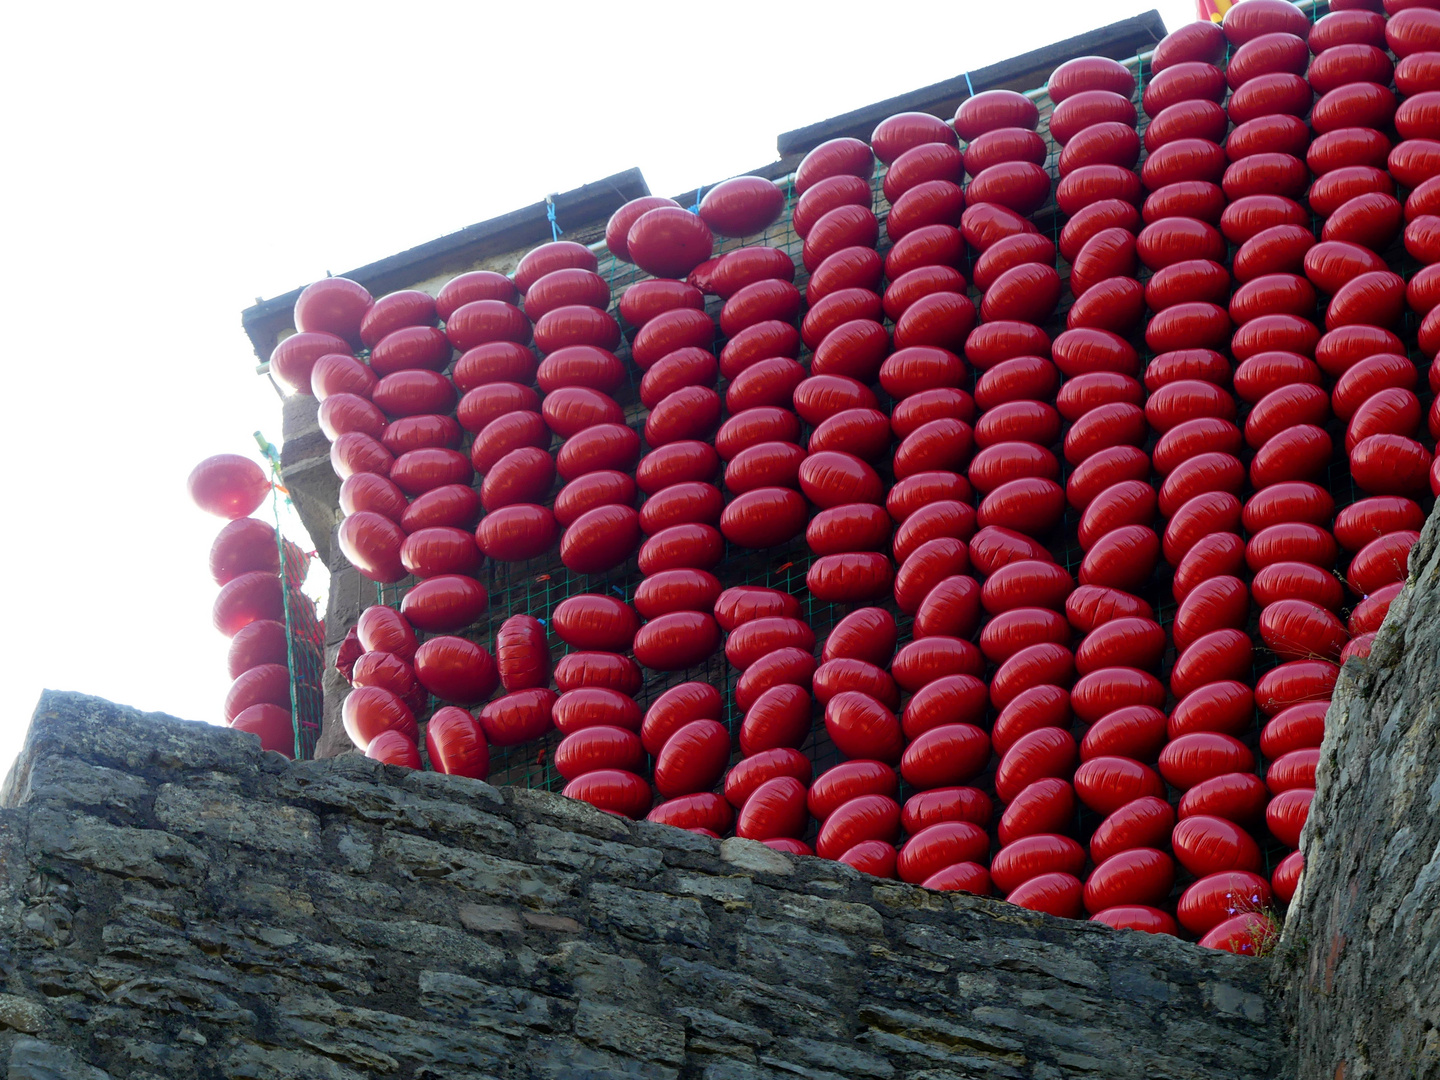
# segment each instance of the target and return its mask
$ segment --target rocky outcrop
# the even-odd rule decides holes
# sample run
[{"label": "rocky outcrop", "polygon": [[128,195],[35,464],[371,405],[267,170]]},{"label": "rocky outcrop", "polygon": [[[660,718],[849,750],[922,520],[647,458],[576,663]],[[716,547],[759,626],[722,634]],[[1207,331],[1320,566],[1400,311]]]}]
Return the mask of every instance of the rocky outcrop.
[{"label": "rocky outcrop", "polygon": [[1046,917],[990,901],[866,878],[838,863],[786,856],[747,840],[716,841],[654,824],[626,822],[550,794],[396,769],[357,757],[296,764],[261,752],[252,737],[67,694],[45,695],[0,809],[0,1058],[11,1080],[195,1077],[255,1078],[463,1077],[950,1078],[972,1077],[1245,1078],[1276,1075],[1283,1035],[1266,993],[1267,964],[1156,937]]},{"label": "rocky outcrop", "polygon": [[1307,867],[1286,924],[1276,970],[1294,1034],[1298,1076],[1344,1079],[1440,1077],[1440,517],[1432,516],[1411,555],[1409,583],[1394,602],[1367,661],[1350,661],[1343,669],[1329,710],[1315,798],[1302,840]]}]

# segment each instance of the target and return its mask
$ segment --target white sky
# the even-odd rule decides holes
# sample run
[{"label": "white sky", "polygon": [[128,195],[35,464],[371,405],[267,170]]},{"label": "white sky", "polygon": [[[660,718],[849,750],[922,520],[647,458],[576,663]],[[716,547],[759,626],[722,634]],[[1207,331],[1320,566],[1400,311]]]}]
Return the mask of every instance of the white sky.
[{"label": "white sky", "polygon": [[[344,271],[635,165],[658,194],[674,194],[775,159],[775,135],[1148,10],[1147,0],[767,3],[471,4],[11,5],[0,18],[0,150],[5,160],[0,237],[10,492],[0,534],[8,612],[0,621],[0,776],[10,766],[41,688],[72,689],[192,719],[219,720],[228,642],[211,627],[210,542],[223,522],[193,508],[183,482],[196,462],[219,451],[256,455],[252,430],[280,439],[280,407],[239,326],[241,308],[332,272]],[[1193,0],[1156,3],[1171,29],[1194,17]]]}]

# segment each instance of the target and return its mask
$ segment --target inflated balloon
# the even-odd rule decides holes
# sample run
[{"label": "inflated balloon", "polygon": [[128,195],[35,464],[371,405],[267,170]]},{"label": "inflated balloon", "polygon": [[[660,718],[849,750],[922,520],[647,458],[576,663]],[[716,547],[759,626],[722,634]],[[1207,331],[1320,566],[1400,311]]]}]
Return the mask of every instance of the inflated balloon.
[{"label": "inflated balloon", "polygon": [[1157,905],[1169,893],[1174,881],[1174,864],[1169,856],[1152,848],[1136,848],[1117,853],[1096,867],[1091,873],[1084,886],[1085,908],[1093,914],[1123,904]]},{"label": "inflated balloon", "polygon": [[714,429],[720,418],[721,402],[718,394],[708,386],[683,386],[669,394],[652,409],[646,420],[644,433],[646,441],[651,447],[658,448],[673,443],[706,438]]},{"label": "inflated balloon", "polygon": [[1215,64],[1224,58],[1226,47],[1226,37],[1219,25],[1208,21],[1187,23],[1164,37],[1157,45],[1152,56],[1152,70],[1158,73],[1178,63],[1189,62],[1200,62]]},{"label": "inflated balloon", "polygon": [[1412,391],[1396,388],[1389,388],[1374,393],[1358,408],[1347,427],[1345,446],[1351,453],[1360,441],[1373,435],[1388,434],[1411,438],[1418,432],[1421,416],[1421,408],[1418,398]]},{"label": "inflated balloon", "polygon": [[716,485],[695,481],[685,481],[667,487],[646,499],[639,516],[642,531],[652,536],[666,528],[679,524],[696,523],[711,525],[719,524],[724,501]]},{"label": "inflated balloon", "polygon": [[225,697],[223,712],[227,723],[232,722],[241,712],[255,705],[270,704],[282,707],[288,711],[291,705],[289,666],[285,663],[262,663],[246,670],[237,675]]},{"label": "inflated balloon", "polygon": [[[1063,606],[1067,619],[1074,628],[1083,633],[1089,633],[1115,619],[1131,617],[1152,619],[1154,613],[1148,604],[1140,598],[1118,590],[1093,586],[1081,586],[1070,593]],[[972,542],[971,549],[973,559],[975,547]]]},{"label": "inflated balloon", "polygon": [[[1042,167],[1028,160],[1010,160],[989,165],[973,177],[966,196],[971,206],[986,205],[1001,207],[1022,216],[1033,213],[1048,200],[1050,193],[1050,178]],[[922,223],[960,224],[958,211],[941,216],[941,210],[962,209],[964,204],[952,197],[948,205],[940,206],[926,214]],[[935,204],[939,201],[933,196],[928,201]],[[926,185],[919,185],[912,193],[917,192]],[[907,218],[917,217],[913,211]]]},{"label": "inflated balloon", "polygon": [[1403,580],[1393,582],[1376,590],[1356,605],[1349,619],[1348,627],[1353,635],[1359,636],[1377,631],[1388,613],[1389,606],[1404,586]]},{"label": "inflated balloon", "polygon": [[1419,534],[1413,530],[1397,530],[1369,542],[1352,558],[1346,577],[1348,585],[1357,596],[1367,596],[1375,593],[1381,588],[1406,579],[1408,558],[1411,548],[1417,543]]},{"label": "inflated balloon", "polygon": [[354,744],[363,750],[368,746],[371,740],[386,731],[395,731],[412,741],[418,738],[418,729],[410,710],[399,697],[390,691],[375,686],[353,689],[344,700],[342,714],[345,729]]},{"label": "inflated balloon", "polygon": [[1210,492],[1225,492],[1236,494],[1245,486],[1246,469],[1232,453],[1208,452],[1189,458],[1170,472],[1162,485],[1158,500],[1160,512],[1171,517],[1187,502],[1198,495]]},{"label": "inflated balloon", "polygon": [[1322,176],[1312,185],[1307,197],[1314,211],[1328,217],[1351,199],[1362,194],[1376,193],[1394,195],[1394,185],[1389,175],[1382,170],[1368,165],[1355,165],[1335,169]]},{"label": "inflated balloon", "polygon": [[565,735],[591,727],[623,727],[628,732],[639,732],[641,728],[641,715],[634,699],[607,687],[581,687],[563,692],[553,707],[554,725]]},{"label": "inflated balloon", "polygon": [[1277,794],[1266,807],[1265,815],[1267,827],[1274,836],[1289,847],[1298,847],[1301,832],[1308,817],[1310,806],[1315,794],[1313,788],[1295,787]]},{"label": "inflated balloon", "polygon": [[705,387],[712,388],[719,371],[719,365],[713,354],[707,349],[688,345],[665,355],[647,369],[641,381],[640,392],[641,402],[646,408],[655,409],[668,395],[686,387]]},{"label": "inflated balloon", "polygon": [[811,782],[811,765],[807,756],[789,747],[763,751],[737,762],[725,777],[724,789],[726,802],[737,808],[743,807],[751,794],[767,781],[782,776],[793,777],[803,786]]},{"label": "inflated balloon", "polygon": [[925,881],[946,867],[959,863],[985,862],[990,842],[983,828],[969,821],[944,821],[928,826],[911,837],[902,848],[896,868],[902,880],[915,884]]},{"label": "inflated balloon", "polygon": [[1363,548],[1372,541],[1389,533],[1408,530],[1418,530],[1423,527],[1424,515],[1419,505],[1410,499],[1396,496],[1378,496],[1361,500],[1341,510],[1335,518],[1334,537],[1344,549],[1354,552]]},{"label": "inflated balloon", "polygon": [[1120,756],[1146,761],[1153,760],[1167,739],[1166,718],[1160,710],[1147,706],[1129,706],[1108,714],[1090,728],[1080,745],[1080,757],[1083,762],[1102,756]]},{"label": "inflated balloon", "polygon": [[978,727],[964,723],[949,723],[928,729],[913,740],[901,758],[900,771],[906,782],[922,790],[964,784],[984,770],[990,759],[990,739]]},{"label": "inflated balloon", "polygon": [[1097,628],[1088,635],[1076,651],[1076,669],[1081,675],[1106,667],[1130,667],[1144,669],[1156,669],[1164,649],[1164,631],[1151,619],[1128,616],[1111,620]]},{"label": "inflated balloon", "polygon": [[988,90],[966,99],[957,110],[954,120],[955,131],[964,141],[973,142],[987,133],[1004,128],[1019,128],[1033,131],[1038,124],[1038,110],[1034,102],[1024,95],[1011,90]]},{"label": "inflated balloon", "polygon": [[1008,894],[1026,882],[1043,874],[1060,872],[1078,876],[1085,862],[1085,850],[1071,838],[1053,834],[1032,834],[1007,845],[996,854],[991,866],[991,874],[996,887]]},{"label": "inflated balloon", "polygon": [[194,468],[187,479],[187,487],[192,499],[202,510],[232,520],[246,517],[259,507],[270,490],[270,484],[260,467],[250,459],[233,454],[220,454],[206,459]]},{"label": "inflated balloon", "polygon": [[1068,645],[1071,635],[1069,624],[1059,612],[1041,608],[1014,608],[995,617],[987,623],[979,641],[981,650],[992,663],[1002,664],[1016,653],[1033,645],[1047,642],[1059,645]]},{"label": "inflated balloon", "polygon": [[982,589],[982,602],[989,613],[995,615],[1018,607],[1037,607],[1061,611],[1075,584],[1068,572],[1052,562],[1035,559],[1022,559],[1008,562],[994,570],[987,578]]},{"label": "inflated balloon", "polygon": [[775,279],[793,283],[795,267],[791,257],[782,250],[768,246],[759,245],[738,248],[703,264],[690,275],[688,282],[727,301],[745,287],[758,281]]},{"label": "inflated balloon", "polygon": [[1016,741],[1003,755],[995,774],[996,795],[1004,802],[1010,802],[1027,786],[1039,780],[1049,778],[1068,778],[1074,768],[1077,750],[1075,741],[1068,731],[1059,728],[1047,727],[1029,732]]},{"label": "inflated balloon", "polygon": [[1206,875],[1185,889],[1177,905],[1177,918],[1184,927],[1193,933],[1203,935],[1229,918],[1237,911],[1246,908],[1259,909],[1269,905],[1271,898],[1271,888],[1264,878],[1253,872],[1235,869]]},{"label": "inflated balloon", "polygon": [[810,731],[811,697],[803,687],[783,682],[765,690],[747,710],[739,732],[741,751],[746,756],[781,747],[799,748]]},{"label": "inflated balloon", "polygon": [[1234,423],[1223,419],[1202,417],[1180,423],[1164,434],[1156,444],[1153,453],[1155,470],[1166,476],[1191,456],[1206,453],[1224,453],[1234,455],[1241,449],[1243,442],[1241,433]]},{"label": "inflated balloon", "polygon": [[1042,683],[1020,691],[1001,709],[992,729],[992,741],[998,753],[1003,756],[1022,737],[1042,728],[1068,729],[1073,720],[1068,693],[1064,687]]},{"label": "inflated balloon", "polygon": [[1142,104],[1147,114],[1154,116],[1179,103],[1198,100],[1218,102],[1224,99],[1225,78],[1214,65],[1195,61],[1186,61],[1172,65],[1157,73],[1149,80],[1142,97]]},{"label": "inflated balloon", "polygon": [[1082,675],[1071,689],[1071,703],[1077,715],[1088,723],[1093,723],[1116,709],[1132,705],[1148,705],[1156,707],[1163,705],[1166,696],[1164,685],[1154,676],[1138,669],[1118,667],[1102,669]]},{"label": "inflated balloon", "polygon": [[714,240],[710,229],[701,217],[674,206],[660,206],[642,213],[630,226],[624,242],[629,260],[654,277],[682,278],[711,255]]},{"label": "inflated balloon", "polygon": [[372,400],[389,416],[445,415],[455,409],[455,384],[440,373],[420,371],[389,374],[374,386]]},{"label": "inflated balloon", "polygon": [[861,140],[853,138],[838,138],[822,143],[807,153],[798,166],[794,183],[797,195],[802,195],[812,186],[828,177],[839,175],[852,175],[869,180],[875,159],[870,146]]},{"label": "inflated balloon", "polygon": [[717,234],[728,237],[746,236],[763,231],[778,218],[784,206],[784,192],[771,181],[760,177],[741,176],[724,182],[710,189],[701,201],[698,210],[699,217]]},{"label": "inflated balloon", "polygon": [[1066,687],[1074,680],[1075,672],[1072,651],[1065,646],[1050,642],[1041,642],[1021,649],[1001,664],[992,679],[990,690],[991,702],[998,709],[1002,709],[1020,693],[1037,685],[1052,685]]},{"label": "inflated balloon", "polygon": [[724,726],[711,719],[697,719],[676,730],[665,743],[655,761],[655,783],[662,796],[670,798],[707,791],[719,780],[730,757],[730,737]]},{"label": "inflated balloon", "polygon": [[[1069,782],[1058,778],[1045,778],[1028,785],[1007,806],[998,826],[998,834],[1002,844],[1010,844],[1027,836],[1064,831],[1073,819],[1075,810],[1074,792]],[[938,793],[923,793],[912,798],[912,802]],[[974,820],[974,818],[952,818],[946,820]],[[983,820],[989,821],[988,811]]]},{"label": "inflated balloon", "polygon": [[[1017,234],[1035,232],[1035,226],[1024,216],[1002,205],[986,202],[975,202],[966,209],[961,219],[960,232],[966,242],[978,250],[983,252],[1002,240]],[[911,269],[916,265],[925,265],[907,257],[905,269]],[[887,256],[886,273],[890,273],[890,260]],[[1094,166],[1090,168],[1107,168],[1104,166]],[[938,235],[932,242],[940,241]]]},{"label": "inflated balloon", "polygon": [[1063,918],[1079,919],[1082,915],[1082,886],[1080,881],[1072,875],[1062,872],[1040,874],[1026,882],[1006,896],[1006,903]]},{"label": "inflated balloon", "polygon": [[693,831],[706,831],[709,835],[717,836],[729,830],[734,820],[734,813],[729,803],[721,797],[710,792],[699,792],[670,799],[653,808],[646,817],[647,821]]},{"label": "inflated balloon", "polygon": [[560,793],[566,797],[589,803],[597,808],[634,819],[640,819],[651,809],[652,797],[648,783],[634,773],[622,769],[600,768],[585,773],[570,781]]},{"label": "inflated balloon", "polygon": [[1129,480],[1143,480],[1150,475],[1150,457],[1136,446],[1120,445],[1098,451],[1073,470],[1066,484],[1066,500],[1071,507],[1082,511],[1100,493],[1117,483]]},{"label": "inflated balloon", "polygon": [[1421,444],[1412,439],[1396,434],[1375,434],[1361,440],[1350,450],[1351,475],[1357,484],[1370,494],[1414,497],[1426,489],[1430,456]]},{"label": "inflated balloon", "polygon": [[794,837],[804,832],[809,819],[805,801],[806,792],[802,783],[793,776],[784,775],[771,778],[763,783],[752,792],[741,808],[736,825],[736,835],[748,839],[768,839],[782,837]]}]

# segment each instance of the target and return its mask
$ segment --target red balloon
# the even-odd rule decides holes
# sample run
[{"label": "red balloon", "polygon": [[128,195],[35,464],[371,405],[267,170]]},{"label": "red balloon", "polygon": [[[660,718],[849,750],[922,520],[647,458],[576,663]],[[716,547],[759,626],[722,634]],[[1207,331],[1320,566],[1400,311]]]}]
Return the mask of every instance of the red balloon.
[{"label": "red balloon", "polygon": [[1026,882],[1006,897],[1006,902],[1016,906],[1049,914],[1057,917],[1077,919],[1082,915],[1082,886],[1080,881],[1072,875],[1060,871],[1040,875]]},{"label": "red balloon", "polygon": [[711,255],[714,241],[710,230],[701,217],[674,206],[660,206],[642,213],[630,226],[625,239],[625,249],[631,261],[653,277],[682,278]]},{"label": "red balloon", "polygon": [[759,752],[736,763],[726,775],[724,787],[726,801],[736,808],[743,807],[751,794],[767,781],[783,776],[792,777],[803,787],[811,781],[811,766],[808,758],[794,748],[778,748]]},{"label": "red balloon", "polygon": [[[876,698],[893,711],[898,711],[900,704],[899,690],[889,674],[874,664],[848,657],[841,657],[826,662],[814,670],[813,686],[816,699],[823,705],[837,694],[847,691],[859,691]],[[780,650],[784,652],[800,653],[800,650]]]},{"label": "red balloon", "polygon": [[1264,784],[1254,773],[1237,773],[1217,775],[1194,786],[1182,796],[1178,809],[1179,817],[1185,818],[1199,814],[1208,814],[1247,826],[1260,818],[1269,795]]},{"label": "red balloon", "polygon": [[650,810],[652,799],[649,785],[634,773],[620,769],[601,768],[586,773],[570,781],[561,792],[564,796],[588,803],[600,809],[638,820]]},{"label": "red balloon", "polygon": [[1076,744],[1069,732],[1059,728],[1045,727],[1030,732],[1018,739],[1002,756],[995,775],[996,793],[1002,801],[1009,803],[1028,785],[1044,778],[1068,778],[1074,768],[1076,757]]},{"label": "red balloon", "polygon": [[[709,482],[714,478],[719,466],[719,458],[713,446],[693,440],[681,440],[653,450],[647,454],[636,469],[636,480],[641,491],[648,495],[653,495],[672,485],[695,481]],[[560,455],[563,462],[564,448]]]},{"label": "red balloon", "polygon": [[630,506],[606,505],[586,511],[567,528],[561,538],[561,560],[570,569],[580,573],[602,573],[626,561],[639,543],[640,532],[638,514]]},{"label": "red balloon", "polygon": [[822,511],[812,519],[806,531],[807,543],[815,554],[823,556],[858,551],[882,551],[888,546],[892,525],[890,518],[882,508],[872,503],[842,504]]},{"label": "red balloon", "polygon": [[[797,618],[786,616],[762,615],[757,612],[749,615],[742,623],[727,627],[731,633],[725,644],[726,656],[731,665],[742,671],[768,652],[785,647],[812,649],[814,644],[814,632]],[[725,620],[720,615],[717,604],[717,617],[724,626]],[[726,603],[726,597],[723,593],[719,603]]]},{"label": "red balloon", "polygon": [[1174,864],[1168,855],[1151,848],[1136,848],[1113,855],[1094,869],[1085,883],[1084,898],[1086,910],[1095,913],[1118,905],[1135,903],[1151,905],[1161,902],[1169,892],[1174,880]]},{"label": "red balloon", "polygon": [[1307,819],[1315,793],[1312,788],[1296,787],[1282,792],[1274,797],[1267,806],[1265,813],[1267,827],[1274,836],[1288,847],[1298,847],[1301,832]]},{"label": "red balloon", "polygon": [[649,812],[645,820],[694,831],[704,829],[717,836],[729,830],[734,818],[733,810],[724,799],[708,791],[682,796],[665,801]]},{"label": "red balloon", "polygon": [[[715,604],[714,613],[721,627],[727,631],[734,631],[742,625],[755,619],[773,617],[793,618],[799,614],[799,602],[792,595],[777,590],[750,586],[735,586],[721,593]],[[813,633],[809,641],[813,646]]]},{"label": "red balloon", "polygon": [[473,440],[470,452],[472,464],[479,473],[487,474],[511,451],[526,447],[547,450],[551,441],[551,433],[544,420],[538,413],[522,409],[505,413],[486,423]]},{"label": "red balloon", "polygon": [[230,454],[220,454],[206,459],[194,468],[187,479],[187,485],[191,498],[202,510],[232,520],[246,517],[259,507],[270,490],[270,484],[260,467],[248,458]]},{"label": "red balloon", "polygon": [[662,796],[670,798],[706,791],[719,781],[730,758],[730,737],[724,726],[712,719],[698,719],[687,724],[672,734],[656,757],[655,766],[655,783]]},{"label": "red balloon", "polygon": [[892,713],[877,700],[862,693],[847,691],[833,697],[825,708],[825,726],[832,740],[846,757],[878,760],[891,765],[900,760],[903,743],[900,725]]},{"label": "red balloon", "polygon": [[1023,884],[1043,874],[1054,873],[1079,874],[1085,862],[1085,850],[1076,842],[1068,837],[1051,834],[1032,834],[1005,846],[995,856],[990,869],[995,886],[1004,892],[1010,893]]},{"label": "red balloon", "polygon": [[1263,877],[1245,870],[1227,870],[1208,875],[1188,886],[1181,896],[1177,906],[1177,920],[1191,933],[1202,935],[1231,916],[1238,910],[1246,908],[1257,910],[1270,905],[1271,889]]},{"label": "red balloon", "polygon": [[612,689],[601,687],[581,687],[564,692],[555,702],[552,712],[555,725],[563,734],[568,735],[585,728],[599,726],[615,727],[639,732],[642,722],[639,707],[632,698]]},{"label": "red balloon", "polygon": [[837,858],[859,844],[869,841],[881,841],[889,844],[898,839],[900,824],[900,806],[886,795],[866,794],[850,799],[830,813],[821,826],[815,845],[816,854],[823,858]]},{"label": "red balloon", "polygon": [[987,861],[989,841],[984,829],[970,821],[943,821],[926,827],[911,837],[901,849],[896,869],[902,879],[915,885],[927,880],[942,870],[957,863],[974,863]]},{"label": "red balloon", "polygon": [[771,181],[761,177],[743,176],[728,180],[710,189],[699,203],[698,215],[714,232],[727,237],[740,237],[762,232],[779,217],[785,203],[784,192]]},{"label": "red balloon", "polygon": [[498,686],[498,675],[494,659],[487,650],[471,641],[456,637],[434,637],[420,646],[414,657],[415,677],[433,695],[447,702],[464,705],[475,704],[488,698]]},{"label": "red balloon", "polygon": [[804,832],[809,819],[805,803],[805,788],[794,776],[777,776],[762,783],[745,801],[736,822],[736,836],[761,840],[783,837],[794,837]]},{"label": "red balloon", "polygon": [[650,668],[663,671],[676,671],[702,664],[720,645],[720,631],[712,616],[699,611],[677,611],[662,615],[647,622],[636,635],[634,645],[636,660]]},{"label": "red balloon", "polygon": [[1074,781],[1076,793],[1083,803],[1098,813],[1109,815],[1136,799],[1144,797],[1164,797],[1164,784],[1155,772],[1141,763],[1125,757],[1101,756],[1083,762],[1075,771]]},{"label": "red balloon", "polygon": [[345,729],[354,744],[363,750],[368,747],[371,741],[384,732],[394,731],[414,742],[418,736],[418,729],[410,709],[393,693],[378,686],[354,688],[344,699],[342,714]]},{"label": "red balloon", "polygon": [[1174,830],[1172,842],[1176,857],[1185,868],[1198,877],[1226,870],[1242,870],[1255,871],[1260,868],[1260,850],[1246,830],[1227,820],[1210,815],[1195,815],[1183,819]]},{"label": "red balloon", "polygon": [[[1069,827],[1075,816],[1074,791],[1069,782],[1058,778],[1047,778],[1036,781],[1024,788],[1006,808],[997,828],[1001,844],[1010,844],[1026,836],[1057,832]],[[934,793],[923,793],[912,798],[912,802]],[[985,821],[989,819],[987,799]]]},{"label": "red balloon", "polygon": [[984,770],[990,759],[990,741],[984,732],[970,724],[950,723],[933,728],[920,734],[906,749],[900,761],[900,771],[906,782],[921,790],[963,784],[977,776]]}]

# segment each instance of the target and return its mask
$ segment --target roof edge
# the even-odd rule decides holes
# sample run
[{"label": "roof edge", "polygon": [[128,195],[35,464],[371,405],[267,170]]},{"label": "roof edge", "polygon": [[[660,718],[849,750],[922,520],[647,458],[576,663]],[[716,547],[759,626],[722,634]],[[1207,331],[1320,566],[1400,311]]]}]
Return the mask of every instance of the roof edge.
[{"label": "roof edge", "polygon": [[1122,60],[1147,50],[1164,37],[1168,31],[1157,9],[1141,14],[883,101],[877,102],[820,122],[779,134],[776,147],[781,158],[804,153],[830,139],[849,136],[867,139],[882,119],[899,112],[912,111],[930,112],[949,120],[962,101],[984,90],[1005,88],[1023,91],[1041,86],[1057,65],[1077,56],[1100,55]]},{"label": "roof edge", "polygon": [[[370,264],[345,272],[342,276],[356,280],[376,296],[472,263],[486,254],[503,252],[551,237],[546,199],[473,225]],[[606,218],[624,202],[651,193],[640,168],[633,168],[552,196],[559,221],[591,222]],[[267,359],[281,332],[293,326],[293,306],[302,289],[298,288],[243,309],[241,316],[242,326],[261,361]]]}]

